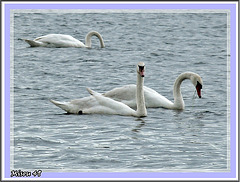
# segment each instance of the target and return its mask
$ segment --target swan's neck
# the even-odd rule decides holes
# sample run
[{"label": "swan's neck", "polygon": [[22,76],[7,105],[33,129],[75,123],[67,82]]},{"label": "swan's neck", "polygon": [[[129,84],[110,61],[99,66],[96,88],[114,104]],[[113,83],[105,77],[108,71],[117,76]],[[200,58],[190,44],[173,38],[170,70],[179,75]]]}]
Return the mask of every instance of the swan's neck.
[{"label": "swan's neck", "polygon": [[182,96],[180,87],[183,80],[188,79],[190,79],[191,74],[187,73],[182,73],[184,74],[179,75],[175,82],[173,91],[174,101],[174,108],[180,109],[184,109],[184,103],[183,98]]},{"label": "swan's neck", "polygon": [[90,32],[86,35],[85,42],[85,43],[87,47],[91,48],[91,37],[93,36],[97,36],[100,41],[101,48],[105,47],[104,42],[101,35],[97,32],[93,31],[91,32]]},{"label": "swan's neck", "polygon": [[136,95],[137,109],[136,114],[137,112],[137,116],[146,116],[147,114],[145,103],[144,92],[143,88],[144,82],[144,77],[141,77],[138,73],[137,75],[137,84]]}]

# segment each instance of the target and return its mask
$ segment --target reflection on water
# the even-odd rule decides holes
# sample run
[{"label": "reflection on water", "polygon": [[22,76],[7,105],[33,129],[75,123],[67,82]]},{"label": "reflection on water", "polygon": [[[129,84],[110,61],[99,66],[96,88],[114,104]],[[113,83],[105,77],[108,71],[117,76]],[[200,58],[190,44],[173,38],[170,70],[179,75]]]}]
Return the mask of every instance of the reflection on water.
[{"label": "reflection on water", "polygon": [[139,124],[133,129],[131,130],[134,132],[139,132],[144,125],[145,125],[145,121],[141,118],[137,118],[139,119],[134,120],[140,122],[140,124]]}]

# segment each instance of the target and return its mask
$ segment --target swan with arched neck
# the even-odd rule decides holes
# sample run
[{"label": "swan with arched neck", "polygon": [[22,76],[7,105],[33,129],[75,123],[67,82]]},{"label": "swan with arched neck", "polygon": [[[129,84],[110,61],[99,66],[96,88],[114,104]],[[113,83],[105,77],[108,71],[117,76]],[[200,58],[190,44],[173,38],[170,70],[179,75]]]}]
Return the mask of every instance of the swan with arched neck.
[{"label": "swan with arched neck", "polygon": [[[185,72],[181,74],[180,74],[175,81],[173,89],[174,102],[173,102],[169,100],[165,97],[154,90],[150,88],[145,86],[143,87],[145,100],[145,104],[147,108],[156,108],[161,107],[169,109],[176,109],[183,110],[185,106],[181,92],[181,91],[180,87],[183,81],[183,80],[187,79],[191,80],[192,83],[197,91],[199,98],[201,98],[201,91],[203,83],[202,78],[197,74],[193,72]],[[131,107],[131,108],[135,108],[136,106],[135,94],[136,90],[136,85],[132,84],[131,85],[127,85],[122,87],[115,88],[103,94],[106,97],[108,97],[123,103]]]},{"label": "swan with arched neck", "polygon": [[99,38],[101,48],[103,48],[105,47],[104,42],[102,37],[98,32],[94,31],[91,31],[86,35],[85,40],[85,44],[69,35],[61,34],[50,34],[35,38],[34,40],[24,39],[31,47],[59,47],[57,48],[63,47],[61,48],[70,47],[76,47],[80,48],[84,47],[87,48],[91,48],[91,40],[92,36],[95,36]]}]

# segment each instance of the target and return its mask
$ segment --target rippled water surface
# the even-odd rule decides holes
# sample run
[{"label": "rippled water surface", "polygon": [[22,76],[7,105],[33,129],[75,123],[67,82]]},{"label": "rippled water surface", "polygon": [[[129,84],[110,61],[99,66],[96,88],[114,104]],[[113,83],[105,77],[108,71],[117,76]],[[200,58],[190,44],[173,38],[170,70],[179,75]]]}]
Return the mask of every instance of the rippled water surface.
[{"label": "rippled water surface", "polygon": [[[194,170],[198,171],[205,170],[228,170],[228,135],[227,104],[228,65],[227,36],[228,30],[227,13],[131,13],[127,13],[14,13],[13,33],[14,53],[13,72],[11,76],[14,105],[12,127],[13,154],[12,167],[16,169],[39,169],[53,171],[102,171],[106,170],[115,171],[151,171]],[[87,87],[102,93],[119,86],[136,83],[136,75],[135,66],[140,60],[146,63],[145,85],[155,90],[173,101],[172,89],[174,81],[179,74],[186,71],[191,71],[199,74],[203,80],[202,99],[197,98],[194,87],[189,80],[183,82],[181,88],[185,103],[185,111],[170,110],[161,108],[149,108],[147,117],[142,118],[102,115],[69,115],[49,102],[49,98],[61,101],[67,101],[88,96]],[[20,38],[34,39],[39,36],[51,33],[69,34],[85,43],[85,35],[92,30],[98,31],[103,37],[106,47],[101,49],[97,38],[92,37],[93,49],[79,48],[45,48],[41,47],[31,48]]]}]

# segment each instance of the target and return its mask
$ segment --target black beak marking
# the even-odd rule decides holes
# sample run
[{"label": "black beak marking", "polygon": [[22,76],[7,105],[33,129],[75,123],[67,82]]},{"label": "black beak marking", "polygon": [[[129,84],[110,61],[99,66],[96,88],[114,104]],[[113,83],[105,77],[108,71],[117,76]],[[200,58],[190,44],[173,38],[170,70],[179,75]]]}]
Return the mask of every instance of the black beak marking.
[{"label": "black beak marking", "polygon": [[201,98],[201,94],[202,84],[201,84],[197,81],[196,89],[198,94],[199,98]]},{"label": "black beak marking", "polygon": [[138,65],[140,73],[141,72],[144,70],[144,66],[140,66]]}]

